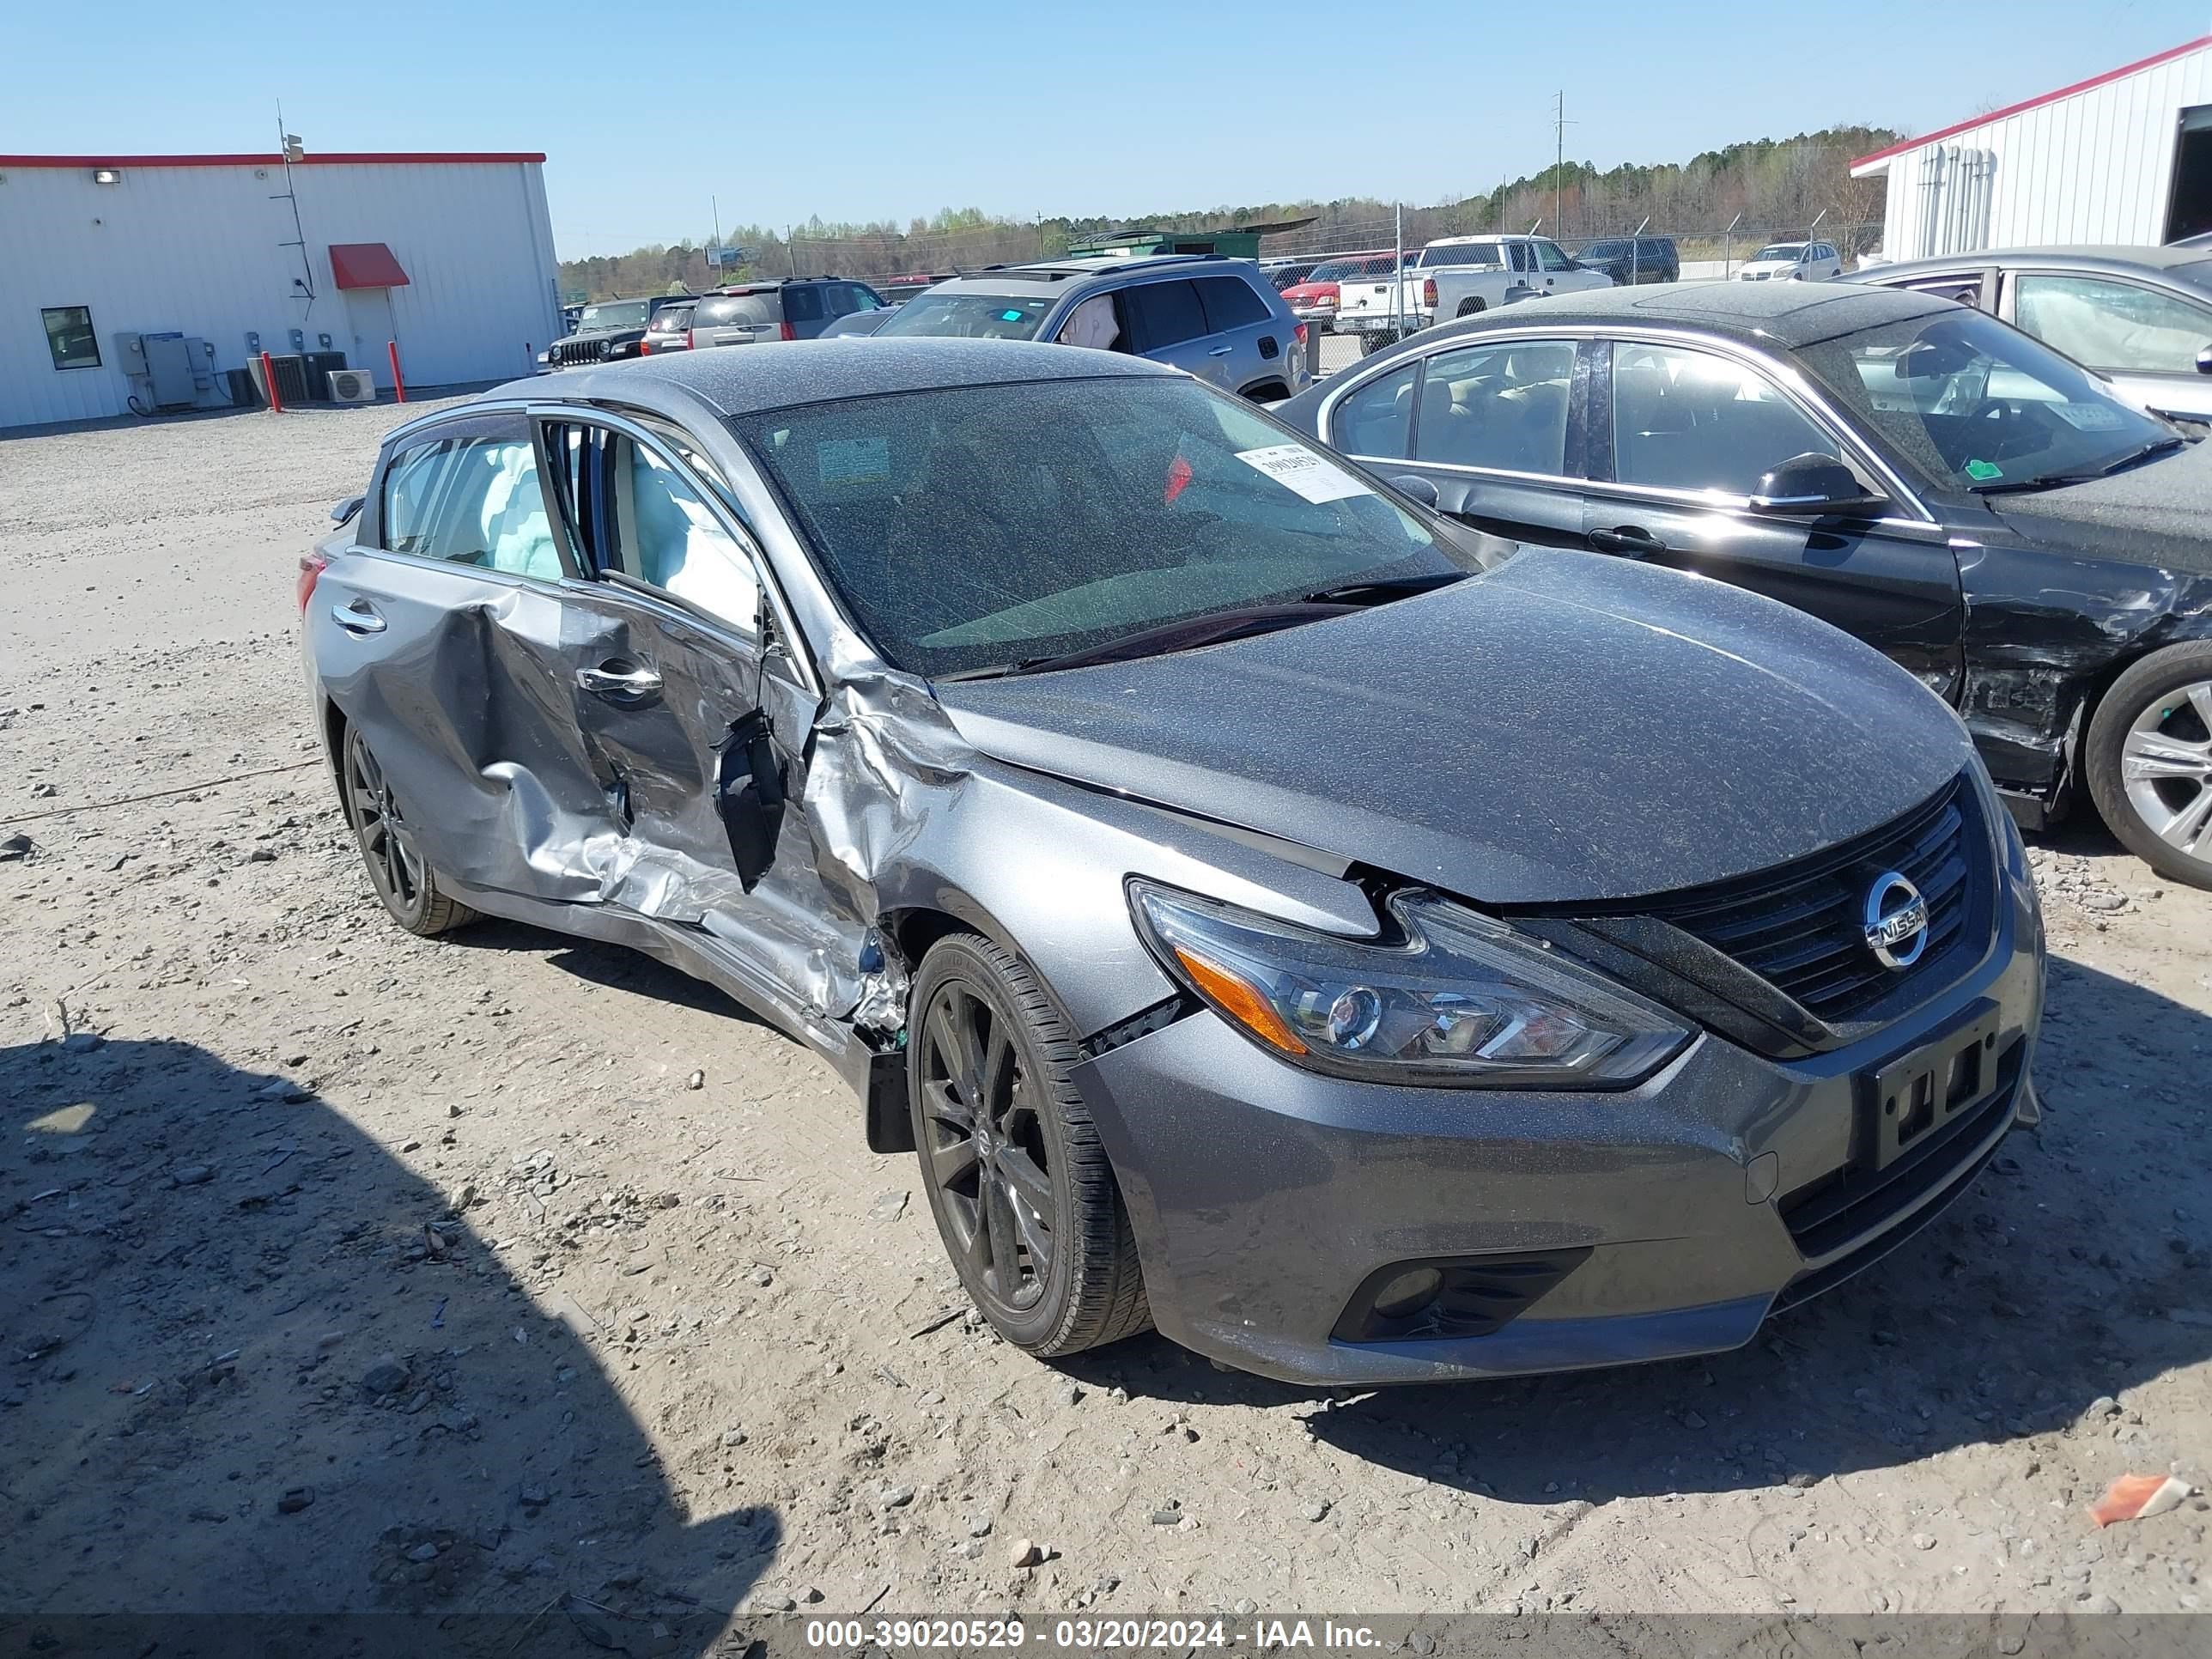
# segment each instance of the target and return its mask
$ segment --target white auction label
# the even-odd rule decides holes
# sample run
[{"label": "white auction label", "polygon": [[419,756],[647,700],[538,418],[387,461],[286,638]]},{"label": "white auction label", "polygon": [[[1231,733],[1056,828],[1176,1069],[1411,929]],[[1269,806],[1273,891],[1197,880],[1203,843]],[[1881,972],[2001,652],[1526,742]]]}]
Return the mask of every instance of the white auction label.
[{"label": "white auction label", "polygon": [[1297,444],[1284,444],[1237,453],[1238,459],[1313,503],[1322,503],[1374,492],[1346,471],[1315,451]]}]

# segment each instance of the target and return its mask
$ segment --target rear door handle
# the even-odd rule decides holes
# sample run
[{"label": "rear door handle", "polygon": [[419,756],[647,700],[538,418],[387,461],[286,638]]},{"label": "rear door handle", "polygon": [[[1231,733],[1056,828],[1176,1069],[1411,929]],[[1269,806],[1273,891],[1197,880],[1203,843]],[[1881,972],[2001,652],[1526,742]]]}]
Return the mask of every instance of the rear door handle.
[{"label": "rear door handle", "polygon": [[1668,551],[1666,544],[1647,531],[1632,526],[1590,531],[1587,537],[1588,543],[1595,550],[1638,558],[1650,557]]},{"label": "rear door handle", "polygon": [[333,605],[331,613],[332,620],[347,632],[357,635],[377,635],[386,630],[388,623],[363,600],[356,599],[347,605]]},{"label": "rear door handle", "polygon": [[579,670],[577,684],[585,690],[603,696],[637,698],[658,693],[662,688],[662,678],[649,666],[625,666],[617,659],[598,666]]},{"label": "rear door handle", "polygon": [[1219,357],[1231,355],[1234,349],[1233,345],[1224,345],[1211,349],[1208,355],[1212,356]]}]

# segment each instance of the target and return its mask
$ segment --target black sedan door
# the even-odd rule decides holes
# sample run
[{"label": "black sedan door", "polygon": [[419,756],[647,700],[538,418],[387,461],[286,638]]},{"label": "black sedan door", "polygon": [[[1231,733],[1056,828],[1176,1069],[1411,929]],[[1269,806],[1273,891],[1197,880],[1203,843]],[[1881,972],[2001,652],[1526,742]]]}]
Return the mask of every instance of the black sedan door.
[{"label": "black sedan door", "polygon": [[1961,687],[1963,612],[1957,561],[1941,526],[1918,521],[1900,501],[1882,516],[1784,516],[1749,507],[1762,474],[1806,453],[1837,457],[1877,483],[1861,458],[1813,411],[1749,362],[1688,343],[1624,340],[1593,343],[1589,376],[1589,477],[1582,507],[1587,544],[1598,550],[1692,571],[1747,587],[1817,616],[1881,650],[1954,703]]},{"label": "black sedan door", "polygon": [[1403,360],[1354,387],[1331,411],[1327,441],[1382,478],[1419,477],[1436,488],[1439,511],[1511,540],[1581,548],[1585,534],[1580,497],[1583,420],[1576,343],[1572,340],[1483,337]]}]

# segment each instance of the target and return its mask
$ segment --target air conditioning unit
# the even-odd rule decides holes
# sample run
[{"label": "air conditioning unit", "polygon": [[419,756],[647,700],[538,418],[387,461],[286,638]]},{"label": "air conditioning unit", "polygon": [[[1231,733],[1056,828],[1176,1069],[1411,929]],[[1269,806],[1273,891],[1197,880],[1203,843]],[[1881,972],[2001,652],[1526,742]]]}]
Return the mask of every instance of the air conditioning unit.
[{"label": "air conditioning unit", "polygon": [[331,400],[337,403],[357,404],[374,403],[378,394],[374,379],[368,370],[356,368],[341,368],[328,371],[328,386]]}]

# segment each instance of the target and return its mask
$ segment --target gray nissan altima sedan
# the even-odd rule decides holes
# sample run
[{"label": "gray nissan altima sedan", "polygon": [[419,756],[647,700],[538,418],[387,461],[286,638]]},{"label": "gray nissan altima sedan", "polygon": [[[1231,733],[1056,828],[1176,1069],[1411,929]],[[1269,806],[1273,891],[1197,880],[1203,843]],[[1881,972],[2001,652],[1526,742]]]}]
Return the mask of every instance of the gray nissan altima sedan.
[{"label": "gray nissan altima sedan", "polygon": [[1825,623],[1735,587],[1577,552],[1517,547],[1437,520],[1238,401],[1144,360],[1000,342],[868,340],[660,357],[507,386],[397,428],[300,580],[308,673],[343,801],[377,894],[402,927],[428,935],[488,913],[641,949],[712,983],[829,1058],[860,1096],[855,1126],[878,1153],[915,1152],[939,1231],[969,1293],[1006,1339],[1039,1356],[1068,1355],[1146,1327],[1241,1367],[1291,1381],[1363,1383],[1525,1373],[1723,1350],[1898,1245],[1966,1190],[2009,1129],[2039,1114],[2029,1072],[2043,998],[2042,927],[2021,843],[1957,720],[1909,674]]}]

